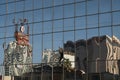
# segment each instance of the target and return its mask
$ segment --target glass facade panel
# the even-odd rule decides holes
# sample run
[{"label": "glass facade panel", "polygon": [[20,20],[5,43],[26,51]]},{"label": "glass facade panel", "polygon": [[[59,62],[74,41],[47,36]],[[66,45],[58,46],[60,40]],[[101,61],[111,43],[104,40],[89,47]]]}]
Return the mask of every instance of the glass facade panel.
[{"label": "glass facade panel", "polygon": [[119,40],[120,37],[119,35],[120,33],[119,29],[120,31],[120,26],[113,26],[113,35],[116,36]]},{"label": "glass facade panel", "polygon": [[[8,76],[12,80],[97,80],[119,80],[120,76],[120,45],[120,5],[119,7],[120,0],[0,0],[0,17],[1,21],[0,22],[0,80],[4,80]],[[2,78],[4,75],[4,79],[1,79]]]},{"label": "glass facade panel", "polygon": [[78,40],[82,40],[82,39],[86,40],[86,30],[79,30],[75,32],[75,37],[76,35],[75,40],[77,41]]},{"label": "glass facade panel", "polygon": [[[33,62],[38,63],[42,62],[40,60],[42,57],[41,58],[42,54],[40,54],[42,49],[42,45],[41,47],[42,41],[42,36],[41,35],[37,35],[32,38],[34,38],[33,42],[34,40],[34,45],[32,46],[37,48],[33,48],[33,53],[37,54],[35,55],[33,55]],[[37,44],[38,47],[36,47]],[[36,28],[36,30],[37,30],[37,29]]]},{"label": "glass facade panel", "polygon": [[99,21],[100,26],[107,26],[111,25],[111,13],[106,13],[108,14],[101,14],[100,13],[99,18],[100,16]]},{"label": "glass facade panel", "polygon": [[98,0],[92,0],[94,1],[88,0],[87,3],[86,7],[87,5],[87,14],[94,14],[98,13]]},{"label": "glass facade panel", "polygon": [[99,12],[103,13],[101,12],[107,12],[111,10],[111,0],[107,0],[103,1],[104,0],[99,0]]},{"label": "glass facade panel", "polygon": [[64,8],[64,18],[73,17],[74,15],[74,5],[73,4],[71,5],[65,5]]},{"label": "glass facade panel", "polygon": [[[38,35],[41,34],[42,34],[42,23],[38,23],[34,24],[33,30],[34,34]],[[31,30],[31,32],[32,32],[32,31]]]},{"label": "glass facade panel", "polygon": [[5,34],[5,32],[4,28],[0,28],[0,38],[3,38]]},{"label": "glass facade panel", "polygon": [[53,5],[53,4],[52,0],[43,0],[43,6],[45,7],[49,7]]},{"label": "glass facade panel", "polygon": [[0,16],[1,21],[0,22],[1,26],[0,24],[0,27],[3,27],[5,24],[5,20],[4,20],[6,16]]},{"label": "glass facade panel", "polygon": [[63,7],[61,6],[59,7],[55,7],[54,10],[54,19],[58,19],[63,18]]},{"label": "glass facade panel", "polygon": [[44,22],[43,32],[45,33],[52,32],[52,22],[50,21],[48,22]]},{"label": "glass facade panel", "polygon": [[43,6],[42,1],[43,0],[34,0],[34,9],[38,9],[42,8],[42,4]]},{"label": "glass facade panel", "polygon": [[70,1],[64,0],[64,4],[71,3],[75,2],[73,1],[75,0],[68,0]]},{"label": "glass facade panel", "polygon": [[45,9],[43,10],[44,12],[43,13],[45,22],[47,20],[51,20],[52,18],[52,13],[53,15],[52,10],[54,9],[50,8]]},{"label": "glass facade panel", "polygon": [[119,25],[120,17],[120,12],[113,12],[113,25]]},{"label": "glass facade panel", "polygon": [[[42,9],[34,11],[34,22],[38,22],[42,21]],[[38,18],[38,16],[39,16],[39,17]]]},{"label": "glass facade panel", "polygon": [[54,24],[53,32],[59,31],[63,31],[63,20],[56,20],[52,23]]},{"label": "glass facade panel", "polygon": [[62,5],[63,4],[63,0],[54,0],[54,5]]},{"label": "glass facade panel", "polygon": [[54,33],[53,36],[53,49],[56,50],[60,47],[63,47],[63,43],[62,45],[63,41],[63,33]]},{"label": "glass facade panel", "polygon": [[[24,11],[25,8],[24,3],[25,2],[16,2],[16,4],[14,3],[9,5],[12,5],[13,6],[12,10],[13,8],[13,12],[17,11],[15,12]],[[18,6],[14,6],[17,5],[18,5]],[[16,11],[15,8],[15,7],[16,7]]]},{"label": "glass facade panel", "polygon": [[112,0],[112,9],[113,11],[118,10],[120,10],[120,8],[119,4],[120,0]]},{"label": "glass facade panel", "polygon": [[2,8],[0,12],[0,16],[1,15],[6,13],[6,6],[4,5],[0,5],[1,9]]},{"label": "glass facade panel", "polygon": [[87,18],[88,22],[87,25],[88,23],[88,28],[98,27],[98,15],[92,15],[94,16],[88,16]]},{"label": "glass facade panel", "polygon": [[43,45],[43,49],[52,49],[52,34],[44,34],[43,37],[43,44],[47,44],[45,45]]},{"label": "glass facade panel", "polygon": [[98,29],[90,29],[87,31],[88,39],[94,36],[94,37],[97,36],[98,36],[99,32],[98,34]]},{"label": "glass facade panel", "polygon": [[[108,26],[110,27],[100,28],[100,35],[106,35],[106,34],[111,37],[112,37],[113,33],[112,35],[111,31],[112,33],[111,28],[112,27]],[[107,30],[107,31],[106,32],[106,30]]]},{"label": "glass facade panel", "polygon": [[77,17],[75,20],[75,26],[76,24],[75,28],[78,29],[85,29],[86,27],[86,17]]},{"label": "glass facade panel", "polygon": [[76,15],[75,13],[76,16],[81,16],[86,14],[86,10],[84,9],[86,9],[86,5],[85,4],[87,3],[83,2],[80,2],[82,3],[76,3],[75,7],[76,11],[75,9],[76,13],[75,11]]},{"label": "glass facade panel", "polygon": [[64,30],[74,30],[74,19],[72,18],[68,19],[64,19]]}]

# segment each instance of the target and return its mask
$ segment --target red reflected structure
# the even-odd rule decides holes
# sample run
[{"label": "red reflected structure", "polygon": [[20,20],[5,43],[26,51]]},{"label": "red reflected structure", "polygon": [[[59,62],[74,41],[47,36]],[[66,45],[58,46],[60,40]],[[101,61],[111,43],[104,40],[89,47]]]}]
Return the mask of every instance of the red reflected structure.
[{"label": "red reflected structure", "polygon": [[[21,28],[20,26],[20,31],[18,31],[18,22],[17,24],[14,22],[16,29],[16,30],[14,35],[18,45],[27,46],[29,46],[29,27],[27,19],[22,19],[24,20],[20,20],[20,24]],[[24,33],[25,28],[24,25],[27,25],[27,34]]]}]

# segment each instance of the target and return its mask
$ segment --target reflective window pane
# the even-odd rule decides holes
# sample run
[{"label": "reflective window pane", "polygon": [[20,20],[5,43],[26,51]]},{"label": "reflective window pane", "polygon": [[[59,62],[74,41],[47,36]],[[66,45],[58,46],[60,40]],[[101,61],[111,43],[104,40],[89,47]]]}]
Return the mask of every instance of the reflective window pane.
[{"label": "reflective window pane", "polygon": [[55,7],[54,10],[54,19],[64,18],[63,17],[63,7]]},{"label": "reflective window pane", "polygon": [[88,23],[87,24],[88,26],[86,27],[90,28],[94,27],[98,27],[98,15],[94,15],[92,16],[88,16],[87,18],[88,22],[87,20]]},{"label": "reflective window pane", "polygon": [[120,12],[114,12],[113,15],[113,25],[117,25],[120,24]]},{"label": "reflective window pane", "polygon": [[65,5],[64,8],[64,18],[71,17],[75,16],[74,15],[74,5]]},{"label": "reflective window pane", "polygon": [[86,27],[86,17],[79,17],[75,19],[75,25],[76,29],[85,29]]},{"label": "reflective window pane", "polygon": [[107,14],[100,14],[99,17],[100,17],[99,19],[100,23],[99,21],[100,26],[106,26],[111,25],[111,14],[109,13]]},{"label": "reflective window pane", "polygon": [[87,3],[87,14],[93,14],[98,13],[98,0],[89,1],[91,0],[89,0]]},{"label": "reflective window pane", "polygon": [[106,12],[111,10],[111,0],[99,0],[99,12]]},{"label": "reflective window pane", "polygon": [[76,5],[76,9],[75,7],[76,11],[76,15],[75,13],[76,16],[81,16],[86,14],[86,7],[85,2],[83,3],[77,3]]}]

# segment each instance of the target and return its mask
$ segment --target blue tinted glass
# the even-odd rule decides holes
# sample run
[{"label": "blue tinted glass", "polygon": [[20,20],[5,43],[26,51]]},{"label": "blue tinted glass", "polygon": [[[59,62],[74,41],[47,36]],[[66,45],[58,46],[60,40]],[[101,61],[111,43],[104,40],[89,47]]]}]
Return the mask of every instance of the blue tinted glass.
[{"label": "blue tinted glass", "polygon": [[63,41],[63,33],[54,33],[53,36],[53,46],[54,50],[56,50],[60,47],[63,47],[63,43],[62,45]]},{"label": "blue tinted glass", "polygon": [[106,12],[111,10],[111,0],[99,0],[99,12]]},{"label": "blue tinted glass", "polygon": [[112,0],[112,8],[113,12],[115,10],[120,10],[120,0]]},{"label": "blue tinted glass", "polygon": [[86,7],[85,2],[83,3],[77,3],[76,6],[75,11],[76,9],[76,16],[79,16],[87,14],[86,13]]},{"label": "blue tinted glass", "polygon": [[52,32],[52,21],[48,21],[50,22],[44,22],[43,31],[45,33]]},{"label": "blue tinted glass", "polygon": [[74,5],[65,5],[64,8],[64,15],[65,19],[67,17],[73,17],[74,15]]},{"label": "blue tinted glass", "polygon": [[73,30],[74,28],[74,19],[72,18],[70,19],[64,19],[64,30]]},{"label": "blue tinted glass", "polygon": [[113,24],[115,25],[120,24],[120,12],[113,12]]},{"label": "blue tinted glass", "polygon": [[99,20],[100,22],[99,21],[100,25],[101,26],[106,26],[111,25],[111,14],[109,13],[105,14],[100,14],[99,17],[100,18]]},{"label": "blue tinted glass", "polygon": [[120,38],[120,26],[113,26],[113,35],[117,37],[119,40]]},{"label": "blue tinted glass", "polygon": [[[36,63],[40,63],[41,61],[41,57],[43,55],[39,53],[41,53],[42,45],[41,47],[42,41],[42,36],[40,35],[35,35],[37,36],[33,36],[34,41],[35,40],[33,45],[32,43],[32,47],[36,47],[36,48],[33,48],[33,53],[35,53],[33,57],[31,58],[33,58],[33,62]],[[37,47],[35,46],[37,45]]]},{"label": "blue tinted glass", "polygon": [[112,35],[111,27],[109,25],[108,27],[102,28],[100,28],[100,35],[107,35],[111,37]]},{"label": "blue tinted glass", "polygon": [[42,4],[43,6],[42,1],[43,0],[34,0],[34,9],[37,9],[42,8]]},{"label": "blue tinted glass", "polygon": [[55,7],[54,10],[54,19],[64,18],[63,17],[63,7],[61,6],[59,7]]},{"label": "blue tinted glass", "polygon": [[52,34],[44,34],[43,37],[43,45],[44,43],[43,48],[44,49],[52,49]]},{"label": "blue tinted glass", "polygon": [[77,30],[75,33],[76,38],[75,39],[76,41],[82,39],[86,39],[86,30]]},{"label": "blue tinted glass", "polygon": [[53,30],[54,32],[58,31],[62,31],[63,29],[63,20],[55,20],[54,22],[54,26]]},{"label": "blue tinted glass", "polygon": [[0,27],[3,27],[5,24],[5,17],[7,16],[0,16],[1,21],[0,22]]},{"label": "blue tinted glass", "polygon": [[12,4],[8,4],[8,13],[13,13],[15,11],[14,6],[15,8],[14,3],[10,3]]},{"label": "blue tinted glass", "polygon": [[6,5],[0,5],[0,9],[1,7],[0,12],[0,16],[2,14],[6,14]]},{"label": "blue tinted glass", "polygon": [[52,13],[53,15],[52,10],[54,9],[50,8],[46,8],[48,9],[44,9],[43,16],[44,14],[44,20],[51,20],[52,18]]},{"label": "blue tinted glass", "polygon": [[94,36],[98,36],[98,28],[94,28],[96,29],[88,29],[87,32],[87,37],[88,39]]},{"label": "blue tinted glass", "polygon": [[71,0],[67,1],[69,0],[64,0],[64,4],[71,3],[75,2],[73,1],[75,0]]},{"label": "blue tinted glass", "polygon": [[[14,3],[14,4],[16,8],[16,11],[16,12],[20,11],[24,11],[25,10],[24,7],[25,7],[24,2],[18,2]],[[14,9],[15,11],[15,8],[12,9]]]},{"label": "blue tinted glass", "polygon": [[98,27],[98,15],[91,15],[93,16],[88,16],[87,18],[87,22],[88,28],[97,27]]},{"label": "blue tinted glass", "polygon": [[87,2],[87,13],[89,14],[93,14],[98,13],[98,0],[91,0]]},{"label": "blue tinted glass", "polygon": [[54,5],[62,5],[63,4],[63,0],[54,0]]},{"label": "blue tinted glass", "polygon": [[33,4],[30,3],[33,3],[33,0],[25,0],[25,10],[32,10],[33,8]]},{"label": "blue tinted glass", "polygon": [[34,34],[38,34],[42,33],[42,23],[37,23],[35,24],[34,25],[33,30]]},{"label": "blue tinted glass", "polygon": [[43,3],[44,7],[49,7],[53,5],[53,1],[51,0],[43,0]]},{"label": "blue tinted glass", "polygon": [[0,38],[3,38],[5,33],[5,28],[0,28]]},{"label": "blue tinted glass", "polygon": [[79,17],[75,19],[75,23],[76,29],[85,29],[86,27],[86,18],[84,17]]},{"label": "blue tinted glass", "polygon": [[39,10],[35,10],[34,13],[34,22],[37,22],[42,21],[42,10],[41,9]]}]

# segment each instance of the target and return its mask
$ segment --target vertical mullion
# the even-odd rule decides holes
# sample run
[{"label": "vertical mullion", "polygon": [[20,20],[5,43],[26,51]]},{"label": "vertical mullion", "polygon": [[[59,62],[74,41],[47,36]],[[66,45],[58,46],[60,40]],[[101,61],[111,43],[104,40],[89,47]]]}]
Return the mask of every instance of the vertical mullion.
[{"label": "vertical mullion", "polygon": [[[75,42],[76,40],[76,33],[75,35],[76,31],[76,21],[75,23],[76,15],[76,0],[74,0],[74,44]],[[75,79],[73,80],[76,80],[76,75],[77,77],[76,72],[76,65],[75,67],[76,59],[76,45],[75,43],[74,45],[74,52],[75,50],[74,57],[75,55],[74,61],[75,71],[74,69],[75,73],[74,71],[75,75],[74,77]]]},{"label": "vertical mullion", "polygon": [[85,10],[86,8],[86,48],[87,60],[86,73],[86,80],[88,80],[88,75],[89,77],[88,72],[89,74],[88,70],[89,64],[88,64],[89,62],[88,59],[89,61],[88,56],[88,48],[87,41],[88,37],[87,33],[88,35],[87,29],[88,31],[88,26],[87,22],[88,24],[87,17],[88,16],[87,9],[87,3],[88,5],[87,0],[86,1],[86,5],[85,3],[86,7]]},{"label": "vertical mullion", "polygon": [[[113,39],[113,35],[114,37],[113,30],[113,16],[112,5],[112,1],[114,0],[110,0],[111,2],[111,32],[112,44],[112,54],[114,54],[113,51],[113,44],[114,46],[113,42],[114,44]],[[113,70],[113,80],[115,80],[115,74]],[[117,60],[113,59],[113,63],[114,62]]]},{"label": "vertical mullion", "polygon": [[[53,37],[54,33],[53,35],[54,22],[54,0],[52,0],[52,52],[54,50],[53,47],[54,41]],[[53,73],[54,69],[54,66],[52,65],[52,80],[54,80],[54,71]],[[51,63],[53,64],[55,62]]]},{"label": "vertical mullion", "polygon": [[[65,4],[64,6],[64,0],[62,0],[63,2],[63,49],[64,47],[64,8]],[[65,78],[64,71],[64,60],[62,63],[63,68],[62,66],[63,70],[63,78],[62,76],[63,80],[65,80],[64,76]],[[64,51],[63,53],[63,58],[64,56]]]},{"label": "vertical mullion", "polygon": [[[34,27],[34,0],[32,0],[32,44],[34,47],[34,29],[33,31]],[[33,80],[33,74],[31,72],[31,80]],[[32,55],[32,66],[33,64],[33,56],[35,55]],[[32,53],[33,51],[33,46],[32,48]],[[24,19],[24,18],[23,17],[23,19]]]},{"label": "vertical mullion", "polygon": [[[44,31],[44,3],[43,5],[44,0],[42,0],[42,37],[41,35],[42,39],[41,41],[42,45],[41,49],[42,51],[41,50],[42,55],[41,58],[42,60],[43,52],[43,37],[44,33],[43,35]],[[42,79],[43,75],[43,63],[41,63],[41,80],[43,80],[43,77]]]},{"label": "vertical mullion", "polygon": [[98,49],[99,47],[98,52],[98,58],[95,60],[98,61],[97,59],[100,59],[99,62],[95,62],[99,64],[95,66],[98,67],[99,65],[99,69],[97,68],[99,70],[97,70],[99,74],[100,78],[100,80],[102,80],[101,71],[100,72],[101,61],[103,61],[101,58],[101,49],[100,36],[100,0],[98,0],[98,44],[99,42]]}]

